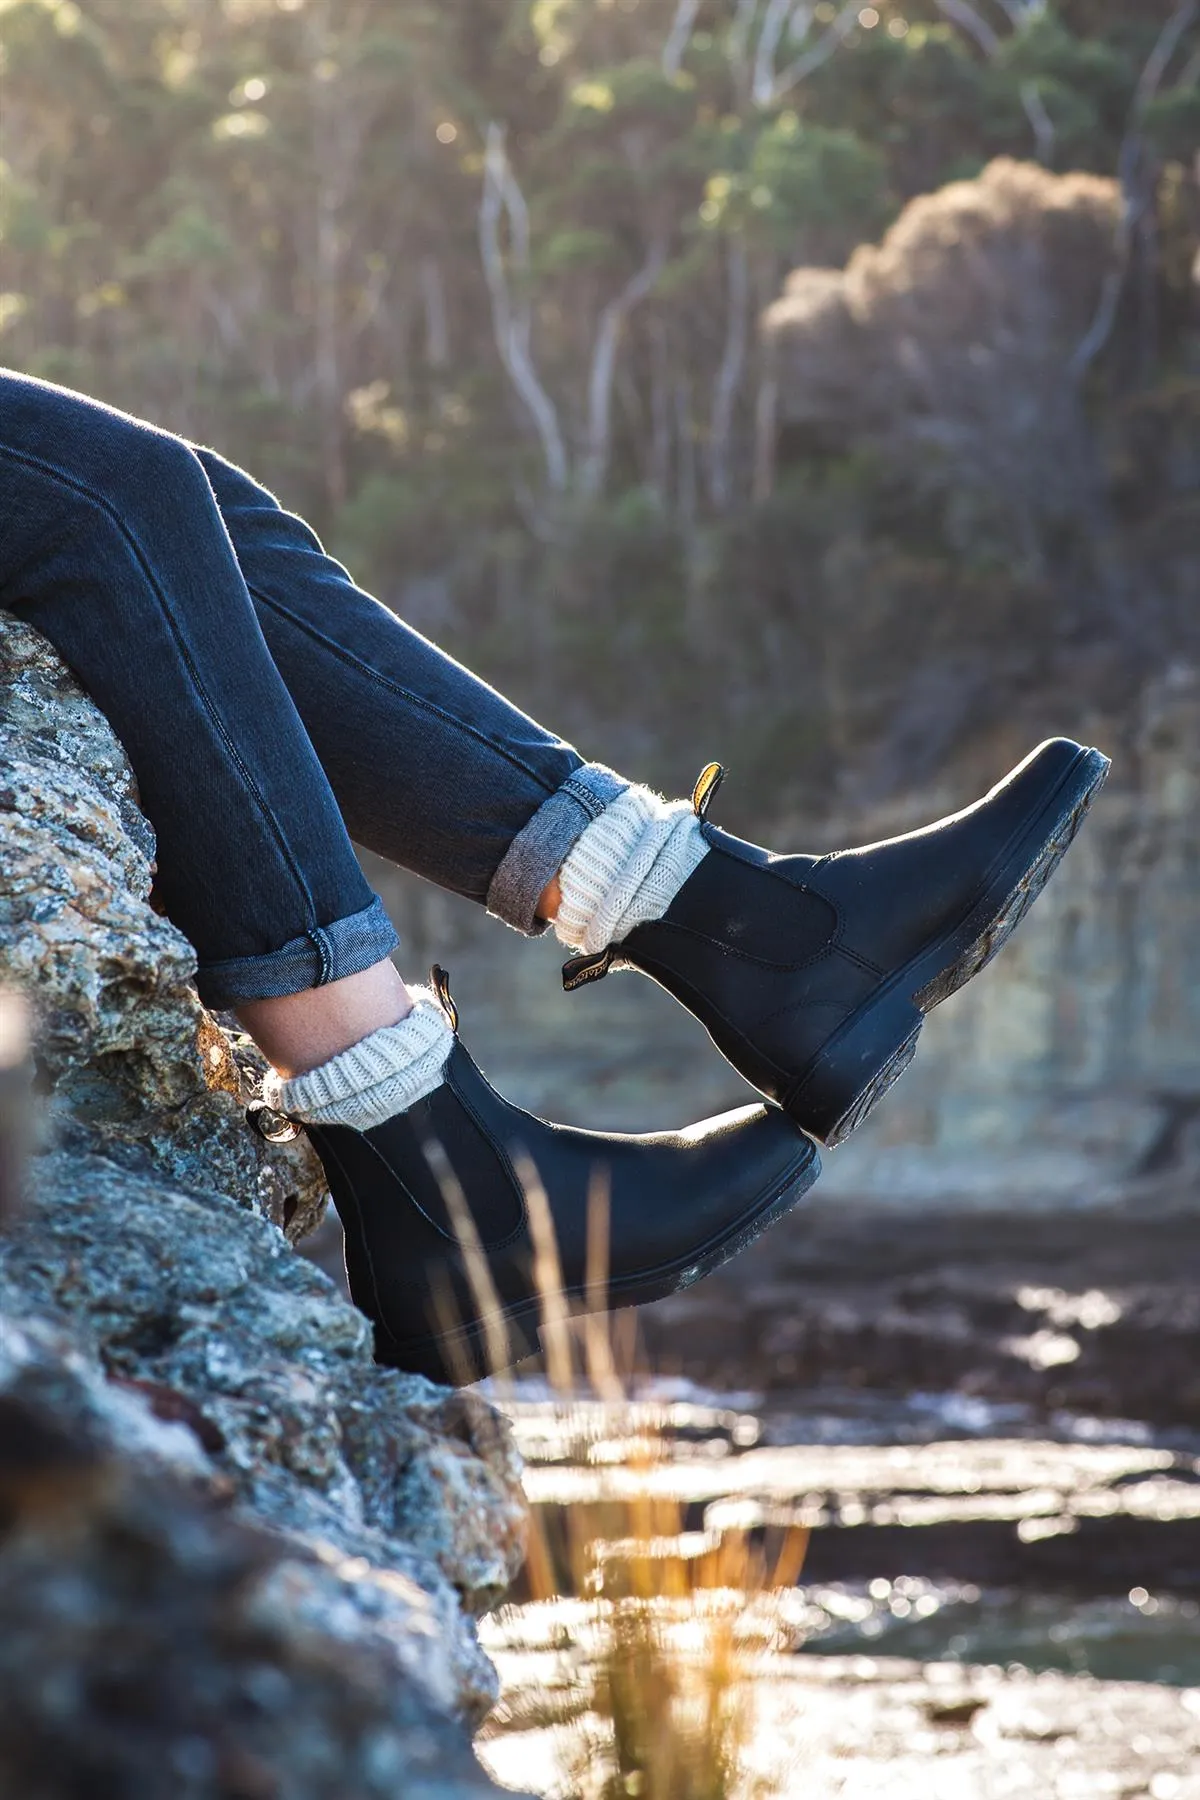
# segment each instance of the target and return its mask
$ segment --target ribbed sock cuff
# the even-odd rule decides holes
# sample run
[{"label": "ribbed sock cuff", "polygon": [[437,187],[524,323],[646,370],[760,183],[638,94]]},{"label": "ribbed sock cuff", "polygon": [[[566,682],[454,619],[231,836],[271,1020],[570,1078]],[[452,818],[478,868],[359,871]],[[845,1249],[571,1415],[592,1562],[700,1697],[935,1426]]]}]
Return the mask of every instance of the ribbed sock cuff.
[{"label": "ribbed sock cuff", "polygon": [[592,954],[622,940],[636,926],[661,917],[709,849],[692,806],[688,801],[667,802],[647,787],[633,786],[621,793],[582,833],[563,865],[559,877],[561,900],[554,931],[562,944]]},{"label": "ribbed sock cuff", "polygon": [[510,844],[489,885],[487,911],[526,935],[538,935],[548,927],[536,914],[543,890],[560,869],[581,834],[629,785],[620,775],[600,763],[580,764],[542,804]]},{"label": "ribbed sock cuff", "polygon": [[264,1081],[263,1094],[268,1106],[314,1124],[342,1125],[365,1131],[408,1109],[440,1086],[454,1042],[454,1033],[431,990],[419,987],[411,989],[413,1009],[399,1024],[381,1028],[313,1070],[289,1080],[272,1073]]}]

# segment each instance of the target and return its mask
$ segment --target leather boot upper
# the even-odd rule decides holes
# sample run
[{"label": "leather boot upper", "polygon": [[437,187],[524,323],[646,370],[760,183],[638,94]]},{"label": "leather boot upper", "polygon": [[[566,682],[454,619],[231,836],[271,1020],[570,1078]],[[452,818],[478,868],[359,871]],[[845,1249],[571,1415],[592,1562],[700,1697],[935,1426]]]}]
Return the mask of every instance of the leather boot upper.
[{"label": "leather boot upper", "polygon": [[455,1042],[441,1086],[407,1111],[366,1132],[338,1126],[308,1126],[346,1231],[347,1264],[353,1299],[375,1322],[380,1355],[402,1367],[427,1368],[431,1335],[478,1319],[485,1304],[463,1252],[462,1207],[466,1208],[486,1266],[486,1280],[503,1308],[519,1312],[538,1297],[530,1190],[545,1196],[559,1267],[554,1286],[570,1300],[597,1299],[589,1289],[589,1208],[601,1207],[609,1278],[601,1299],[615,1307],[681,1285],[691,1267],[720,1259],[720,1249],[781,1196],[810,1183],[820,1165],[812,1145],[779,1110],[755,1103],[679,1131],[644,1135],[603,1134],[551,1124],[508,1103],[488,1083],[460,1042]]},{"label": "leather boot upper", "polygon": [[659,982],[699,1018],[723,1053],[759,1090],[784,1106],[831,1039],[887,985],[941,942],[954,945],[954,934],[995,891],[997,907],[1042,845],[1038,820],[1058,818],[1058,793],[1072,794],[1085,758],[1106,761],[1067,739],[1046,743],[975,805],[904,836],[826,856],[776,855],[703,822],[709,851],[660,920],[639,927],[598,957],[573,959],[563,969],[568,988],[603,974],[609,967],[636,967]]}]

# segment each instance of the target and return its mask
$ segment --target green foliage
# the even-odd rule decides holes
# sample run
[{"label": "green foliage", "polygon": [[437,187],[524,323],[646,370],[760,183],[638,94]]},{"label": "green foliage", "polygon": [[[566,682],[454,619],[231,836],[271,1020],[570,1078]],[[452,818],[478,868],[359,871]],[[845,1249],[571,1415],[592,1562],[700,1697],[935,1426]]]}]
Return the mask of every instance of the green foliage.
[{"label": "green foliage", "polygon": [[[710,754],[713,707],[753,760],[785,741],[817,754],[813,730],[832,731],[824,636],[836,631],[869,693],[893,622],[924,603],[897,566],[939,570],[928,609],[969,645],[984,613],[1004,614],[1005,531],[978,511],[978,484],[933,502],[918,480],[856,443],[782,438],[764,495],[761,434],[770,373],[755,325],[795,265],[842,265],[860,243],[879,239],[909,201],[1006,155],[1113,174],[1140,75],[1172,8],[1163,0],[1057,0],[1011,29],[1001,8],[983,6],[998,36],[993,56],[928,0],[876,0],[877,18],[793,80],[784,72],[822,40],[828,8],[804,38],[781,37],[768,92],[756,59],[769,8],[703,0],[673,62],[665,54],[678,0],[110,0],[12,0],[0,6],[0,353],[10,365],[68,382],[223,449],[305,509],[366,581],[393,600],[434,577],[451,594],[442,623],[452,643],[535,704],[568,690],[568,726],[617,735],[673,711],[683,755]],[[1195,27],[1141,121],[1145,177],[1158,198],[1157,264],[1131,290],[1089,394],[1113,421],[1103,455],[1123,470],[1124,388],[1192,368],[1200,90]],[[503,293],[481,265],[480,204],[488,126],[502,125],[511,183],[497,229]],[[552,413],[566,468],[562,491],[549,491],[540,427],[497,342],[506,320]],[[1062,538],[1058,609],[1069,614],[1081,552]],[[1121,476],[1116,491],[1143,519],[1153,500],[1146,482]],[[1048,151],[1031,124],[1031,97],[1050,123]],[[858,580],[883,599],[850,603]]]},{"label": "green foliage", "polygon": [[961,172],[966,165],[981,166],[994,151],[1009,146],[995,140],[982,116],[981,98],[988,72],[963,37],[944,24],[913,25],[902,40],[875,33],[851,54],[830,62],[819,86],[814,83],[806,105],[806,114],[832,127],[854,130],[862,142],[877,146],[886,159],[890,188],[901,199],[932,189]]},{"label": "green foliage", "polygon": [[536,591],[542,612],[556,622],[552,640],[544,647],[544,673],[566,689],[583,682],[584,698],[567,701],[583,730],[596,718],[596,700],[601,702],[600,717],[616,711],[632,724],[661,707],[672,717],[684,703],[697,656],[688,636],[688,546],[679,524],[650,491],[641,488],[574,510],[561,541],[541,563]]},{"label": "green foliage", "polygon": [[1200,140],[1200,85],[1170,92],[1155,99],[1146,109],[1145,122],[1146,134],[1161,156],[1187,161],[1195,158]]},{"label": "green foliage", "polygon": [[757,129],[744,132],[726,146],[741,166],[720,169],[709,177],[699,215],[704,224],[788,257],[802,244],[815,260],[841,261],[861,238],[873,236],[888,217],[892,206],[886,187],[886,160],[880,151],[848,130],[803,124],[796,113],[787,109]]}]

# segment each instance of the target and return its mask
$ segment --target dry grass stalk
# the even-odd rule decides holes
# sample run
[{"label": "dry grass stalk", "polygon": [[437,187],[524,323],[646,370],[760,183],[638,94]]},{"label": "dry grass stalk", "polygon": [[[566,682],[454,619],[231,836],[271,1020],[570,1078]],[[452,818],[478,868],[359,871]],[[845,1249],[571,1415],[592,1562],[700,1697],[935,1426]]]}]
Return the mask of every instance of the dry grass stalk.
[{"label": "dry grass stalk", "polygon": [[[747,1530],[689,1533],[679,1501],[652,1493],[649,1481],[628,1497],[578,1503],[565,1510],[535,1508],[525,1577],[533,1603],[551,1607],[577,1595],[571,1623],[559,1632],[561,1680],[494,1717],[488,1734],[551,1724],[566,1728],[563,1800],[752,1800],[766,1791],[746,1770],[754,1723],[751,1677],[756,1660],[784,1639],[773,1597],[800,1576],[808,1533],[789,1528],[771,1553]],[[550,1209],[538,1174],[527,1159],[519,1165],[534,1244],[547,1375],[570,1423],[580,1389],[574,1363],[581,1358],[587,1387],[606,1404],[605,1412],[580,1414],[571,1452],[581,1462],[609,1461],[614,1438],[622,1441],[625,1468],[649,1473],[671,1455],[669,1442],[651,1407],[629,1401],[636,1339],[601,1311],[608,1284],[608,1190],[600,1170],[589,1193],[587,1315],[582,1324],[569,1318]]]}]

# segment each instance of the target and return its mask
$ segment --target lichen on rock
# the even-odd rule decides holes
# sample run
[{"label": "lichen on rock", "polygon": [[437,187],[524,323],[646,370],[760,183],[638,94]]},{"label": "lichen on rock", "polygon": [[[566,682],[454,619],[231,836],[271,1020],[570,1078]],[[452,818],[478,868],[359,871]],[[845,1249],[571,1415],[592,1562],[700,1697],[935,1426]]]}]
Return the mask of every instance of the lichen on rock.
[{"label": "lichen on rock", "polygon": [[[36,1386],[47,1432],[87,1445],[125,1498],[81,1523],[72,1542],[100,1544],[118,1516],[144,1517],[137,1481],[183,1484],[216,1558],[226,1532],[249,1531],[256,1545],[255,1607],[303,1626],[328,1663],[338,1643],[389,1692],[412,1689],[412,1716],[478,1721],[495,1696],[494,1677],[469,1620],[501,1597],[521,1560],[525,1520],[518,1459],[506,1424],[481,1399],[374,1365],[370,1324],[288,1243],[318,1223],[326,1201],[320,1167],[308,1147],[268,1147],[245,1125],[244,1100],[261,1060],[198,1003],[191,946],[150,904],[154,847],[127,762],[110,728],[40,636],[0,613],[0,983],[30,995],[45,1111],[45,1146],[34,1160],[25,1208],[0,1243],[0,1438]],[[0,1494],[0,1590],[32,1606],[27,1575],[42,1539],[7,1530]],[[187,1589],[187,1558],[165,1530],[144,1554]],[[472,1779],[465,1787],[429,1785],[429,1795],[489,1791]],[[346,1794],[401,1791],[362,1777]],[[0,1734],[0,1778],[14,1768]],[[344,1792],[314,1784],[288,1793]],[[85,1558],[84,1585],[100,1575]]]}]

